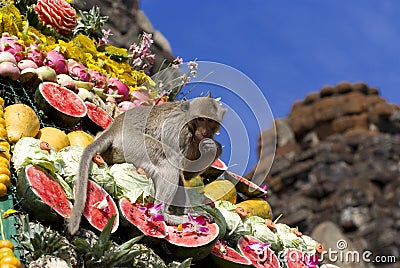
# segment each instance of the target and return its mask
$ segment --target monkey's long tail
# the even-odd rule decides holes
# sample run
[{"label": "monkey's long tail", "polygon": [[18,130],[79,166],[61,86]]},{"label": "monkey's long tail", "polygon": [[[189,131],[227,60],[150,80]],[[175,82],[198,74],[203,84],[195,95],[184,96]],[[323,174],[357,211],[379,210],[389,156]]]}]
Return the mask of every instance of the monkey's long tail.
[{"label": "monkey's long tail", "polygon": [[87,188],[90,165],[92,161],[93,156],[97,153],[101,153],[107,150],[111,146],[112,142],[112,134],[107,130],[102,133],[102,135],[89,145],[84,150],[80,160],[78,173],[75,182],[75,187],[74,191],[75,201],[70,216],[68,220],[68,229],[71,235],[75,234],[79,230],[79,226],[81,221],[81,217],[84,209],[87,197]]}]

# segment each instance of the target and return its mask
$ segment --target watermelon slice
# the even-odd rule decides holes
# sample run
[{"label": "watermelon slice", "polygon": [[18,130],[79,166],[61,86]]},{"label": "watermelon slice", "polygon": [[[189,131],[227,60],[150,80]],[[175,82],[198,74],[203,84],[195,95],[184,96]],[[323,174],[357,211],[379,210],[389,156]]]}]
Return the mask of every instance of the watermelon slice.
[{"label": "watermelon slice", "polygon": [[248,197],[256,197],[267,193],[267,191],[261,188],[261,187],[247,179],[239,175],[229,171],[228,171],[224,173],[224,178],[229,180],[236,185],[236,187],[237,191],[247,196]]},{"label": "watermelon slice", "polygon": [[269,247],[269,246],[264,243],[256,238],[251,236],[245,235],[238,240],[238,246],[239,252],[248,258],[252,263],[254,267],[259,268],[278,268],[280,267],[278,258],[274,253]]},{"label": "watermelon slice", "polygon": [[226,165],[222,160],[218,158],[200,175],[210,180],[215,179],[221,175],[227,170],[227,166]]},{"label": "watermelon slice", "polygon": [[252,266],[252,262],[246,257],[242,255],[232,248],[228,246],[224,243],[219,241],[217,241],[211,252],[210,256],[212,260],[218,267],[225,268],[253,267]]},{"label": "watermelon slice", "polygon": [[186,232],[182,231],[181,226],[168,226],[167,229],[168,235],[164,239],[170,243],[166,248],[176,256],[179,258],[187,258],[192,257],[194,261],[200,260],[204,258],[209,255],[216,242],[218,238],[219,232],[219,228],[216,223],[212,223],[206,222],[204,226],[208,229],[207,233]]},{"label": "watermelon slice", "polygon": [[96,130],[103,130],[105,129],[112,123],[113,119],[108,113],[101,108],[94,104],[90,102],[85,102],[85,104],[87,108],[87,118],[85,119],[85,123],[88,127],[93,129]]},{"label": "watermelon slice", "polygon": [[72,206],[61,186],[48,174],[40,168],[33,165],[27,165],[19,174],[16,187],[18,196],[23,207],[25,209],[40,220],[52,222],[62,220],[62,218],[68,218],[72,208]]},{"label": "watermelon slice", "polygon": [[79,96],[67,88],[60,85],[56,83],[50,82],[42,82],[39,86],[35,93],[35,99],[39,107],[44,111],[46,115],[54,121],[61,126],[66,127],[72,127],[79,123],[82,119],[87,113],[87,109],[85,104]]},{"label": "watermelon slice", "polygon": [[163,238],[167,236],[167,226],[164,221],[150,221],[146,220],[145,213],[138,209],[142,206],[139,202],[132,204],[127,198],[123,198],[119,200],[119,207],[121,214],[122,218],[125,219],[134,226],[147,236],[159,238]]},{"label": "watermelon slice", "polygon": [[111,233],[115,232],[119,225],[119,213],[116,205],[111,196],[101,187],[96,183],[90,180],[89,179],[88,184],[87,198],[83,214],[90,224],[99,231],[103,230],[111,216],[116,214],[117,216],[114,222],[113,227]]},{"label": "watermelon slice", "polygon": [[286,252],[284,258],[285,263],[288,268],[292,268],[311,267],[318,267],[318,263],[319,257],[316,255],[311,255],[311,256],[297,249],[293,248],[290,248],[286,250]]}]

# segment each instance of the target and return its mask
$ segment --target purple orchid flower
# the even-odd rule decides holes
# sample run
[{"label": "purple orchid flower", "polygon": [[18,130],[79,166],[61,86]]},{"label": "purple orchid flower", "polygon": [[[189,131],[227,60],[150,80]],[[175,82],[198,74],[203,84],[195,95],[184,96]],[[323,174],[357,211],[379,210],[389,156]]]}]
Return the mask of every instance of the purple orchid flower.
[{"label": "purple orchid flower", "polygon": [[270,244],[269,243],[251,242],[251,243],[245,247],[246,252],[247,251],[253,251],[258,255],[263,255]]},{"label": "purple orchid flower", "polygon": [[159,212],[161,209],[163,205],[163,203],[157,204],[159,205],[154,205],[154,203],[148,203],[144,206],[140,206],[138,209],[144,213],[147,221],[164,221],[164,217]]},{"label": "purple orchid flower", "polygon": [[223,254],[226,254],[227,252],[227,243],[224,239],[224,241],[220,241],[218,240],[216,244],[217,248],[218,246],[218,251]]},{"label": "purple orchid flower", "polygon": [[192,232],[199,234],[208,234],[209,230],[206,226],[203,226],[206,224],[206,220],[204,216],[201,215],[201,216],[194,217],[193,215],[189,214],[188,216],[189,222],[184,223],[182,224],[183,232],[186,233],[194,233]]}]

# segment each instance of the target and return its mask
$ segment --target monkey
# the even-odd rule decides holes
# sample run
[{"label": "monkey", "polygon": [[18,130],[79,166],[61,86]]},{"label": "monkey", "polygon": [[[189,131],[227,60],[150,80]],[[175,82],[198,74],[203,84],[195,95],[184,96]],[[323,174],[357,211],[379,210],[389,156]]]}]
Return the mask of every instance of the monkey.
[{"label": "monkey", "polygon": [[141,106],[130,109],[116,117],[112,123],[89,145],[84,150],[79,164],[77,178],[75,182],[75,201],[67,223],[69,232],[73,235],[78,231],[86,200],[89,168],[94,155],[99,153],[108,164],[122,163],[126,162],[142,169],[150,176],[154,183],[155,189],[155,202],[164,204],[161,211],[167,224],[176,225],[186,221],[185,216],[191,209],[187,194],[183,186],[183,180],[192,178],[200,174],[207,168],[220,156],[222,148],[220,144],[214,140],[214,135],[218,132],[227,109],[222,107],[220,102],[209,96],[195,98],[189,101],[185,100],[169,102],[154,106]]}]

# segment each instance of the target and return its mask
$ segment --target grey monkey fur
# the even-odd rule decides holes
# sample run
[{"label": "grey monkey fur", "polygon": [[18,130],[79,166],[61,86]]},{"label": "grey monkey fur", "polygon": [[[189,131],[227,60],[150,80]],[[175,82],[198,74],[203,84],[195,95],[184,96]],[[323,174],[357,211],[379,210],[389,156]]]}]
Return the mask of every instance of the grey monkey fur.
[{"label": "grey monkey fur", "polygon": [[76,199],[68,221],[69,233],[74,234],[78,231],[82,214],[86,201],[88,174],[93,155],[100,153],[108,164],[128,162],[146,171],[153,180],[155,187],[155,201],[164,203],[163,210],[165,221],[170,224],[178,224],[183,222],[184,218],[178,215],[185,213],[183,207],[190,207],[183,185],[183,179],[190,178],[202,173],[221,153],[221,147],[219,143],[213,140],[213,136],[218,130],[226,110],[221,107],[220,103],[209,96],[196,98],[190,101],[183,101],[169,102],[155,106],[143,106],[134,108],[127,111],[114,119],[113,123],[91,144],[85,148],[81,158],[76,184]]}]

